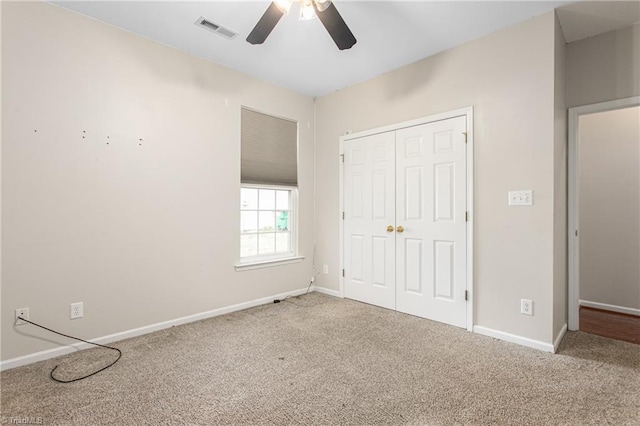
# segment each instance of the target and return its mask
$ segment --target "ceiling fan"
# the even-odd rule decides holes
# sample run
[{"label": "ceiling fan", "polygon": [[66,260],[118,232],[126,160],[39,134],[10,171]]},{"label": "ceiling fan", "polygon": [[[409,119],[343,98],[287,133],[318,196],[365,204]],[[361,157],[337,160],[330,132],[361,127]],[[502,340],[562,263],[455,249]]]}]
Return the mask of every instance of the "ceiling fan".
[{"label": "ceiling fan", "polygon": [[296,1],[300,3],[300,20],[309,19],[317,16],[340,50],[349,49],[356,43],[356,39],[348,27],[331,0],[273,0],[254,28],[248,36],[246,40],[252,44],[262,44],[266,39],[279,21],[284,15],[288,13],[293,2]]}]

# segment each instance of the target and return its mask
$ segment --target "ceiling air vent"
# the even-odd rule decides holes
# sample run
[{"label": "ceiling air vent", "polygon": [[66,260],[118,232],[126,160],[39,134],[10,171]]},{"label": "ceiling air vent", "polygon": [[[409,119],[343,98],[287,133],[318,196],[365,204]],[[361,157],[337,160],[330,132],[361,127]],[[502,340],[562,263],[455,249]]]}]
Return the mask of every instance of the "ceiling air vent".
[{"label": "ceiling air vent", "polygon": [[223,37],[228,39],[232,39],[236,37],[237,33],[232,30],[214,22],[202,16],[195,22],[195,25],[202,27]]}]

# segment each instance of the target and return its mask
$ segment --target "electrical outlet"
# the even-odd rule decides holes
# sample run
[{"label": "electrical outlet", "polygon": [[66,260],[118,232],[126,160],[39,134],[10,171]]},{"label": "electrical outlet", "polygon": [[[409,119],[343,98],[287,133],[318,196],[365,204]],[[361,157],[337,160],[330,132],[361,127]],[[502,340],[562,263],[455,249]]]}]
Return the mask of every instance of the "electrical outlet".
[{"label": "electrical outlet", "polygon": [[70,304],[70,319],[75,319],[82,318],[83,316],[83,302],[79,302],[75,303]]},{"label": "electrical outlet", "polygon": [[326,265],[323,265],[323,274],[327,275],[329,272],[328,265],[324,264]]},{"label": "electrical outlet", "polygon": [[533,314],[533,301],[531,300],[525,299],[521,299],[521,314],[526,315],[528,315],[532,316]]},{"label": "electrical outlet", "polygon": [[25,318],[23,319],[29,320],[29,308],[21,308],[15,310],[15,326],[27,324],[27,322],[17,319],[20,317]]}]

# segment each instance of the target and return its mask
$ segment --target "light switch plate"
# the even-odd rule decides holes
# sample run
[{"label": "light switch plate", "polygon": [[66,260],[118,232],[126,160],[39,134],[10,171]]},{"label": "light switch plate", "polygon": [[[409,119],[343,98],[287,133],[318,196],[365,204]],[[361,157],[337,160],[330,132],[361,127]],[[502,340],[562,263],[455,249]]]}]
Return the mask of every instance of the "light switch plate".
[{"label": "light switch plate", "polygon": [[519,191],[508,191],[508,202],[509,206],[529,206],[533,205],[533,190],[521,190]]}]

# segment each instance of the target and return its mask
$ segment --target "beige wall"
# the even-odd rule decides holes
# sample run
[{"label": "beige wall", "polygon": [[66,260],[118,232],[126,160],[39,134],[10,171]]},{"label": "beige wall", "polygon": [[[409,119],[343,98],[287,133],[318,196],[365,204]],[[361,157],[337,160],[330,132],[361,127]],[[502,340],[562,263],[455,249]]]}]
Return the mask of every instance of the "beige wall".
[{"label": "beige wall", "polygon": [[556,15],[555,24],[555,45],[554,50],[555,54],[554,65],[555,74],[554,87],[554,132],[554,211],[553,215],[554,227],[554,254],[553,261],[554,265],[553,306],[553,330],[554,342],[561,332],[563,328],[567,323],[567,289],[568,285],[567,266],[567,120],[566,91],[566,42]]},{"label": "beige wall", "polygon": [[579,299],[629,308],[640,309],[640,127],[640,107],[624,109],[581,116],[579,124],[579,171],[580,287]]},{"label": "beige wall", "polygon": [[[305,287],[310,282],[313,235],[313,146],[314,110],[313,99],[257,81],[242,74],[48,4],[2,2],[2,360],[56,347],[46,339],[58,340],[29,326],[13,327],[14,309],[29,306],[31,319],[56,329],[90,339]],[[241,105],[299,121],[300,253],[308,257],[302,263],[244,272],[233,271],[239,252],[239,121]],[[85,318],[69,321],[69,302],[84,301]]]},{"label": "beige wall", "polygon": [[567,44],[567,99],[568,107],[585,105],[640,95],[640,24]]},{"label": "beige wall", "polygon": [[[317,99],[317,174],[323,178],[317,181],[317,208],[318,264],[328,264],[330,273],[319,277],[318,284],[334,290],[339,289],[339,137],[347,131],[360,131],[468,106],[474,106],[475,158],[475,325],[550,343],[553,337],[554,261],[561,257],[554,257],[554,174],[558,166],[554,165],[555,145],[554,106],[555,102],[554,79],[555,14],[551,12],[376,78]],[[531,188],[536,200],[533,207],[507,207],[507,191]],[[520,315],[520,298],[532,299],[535,303],[535,316]]]}]

